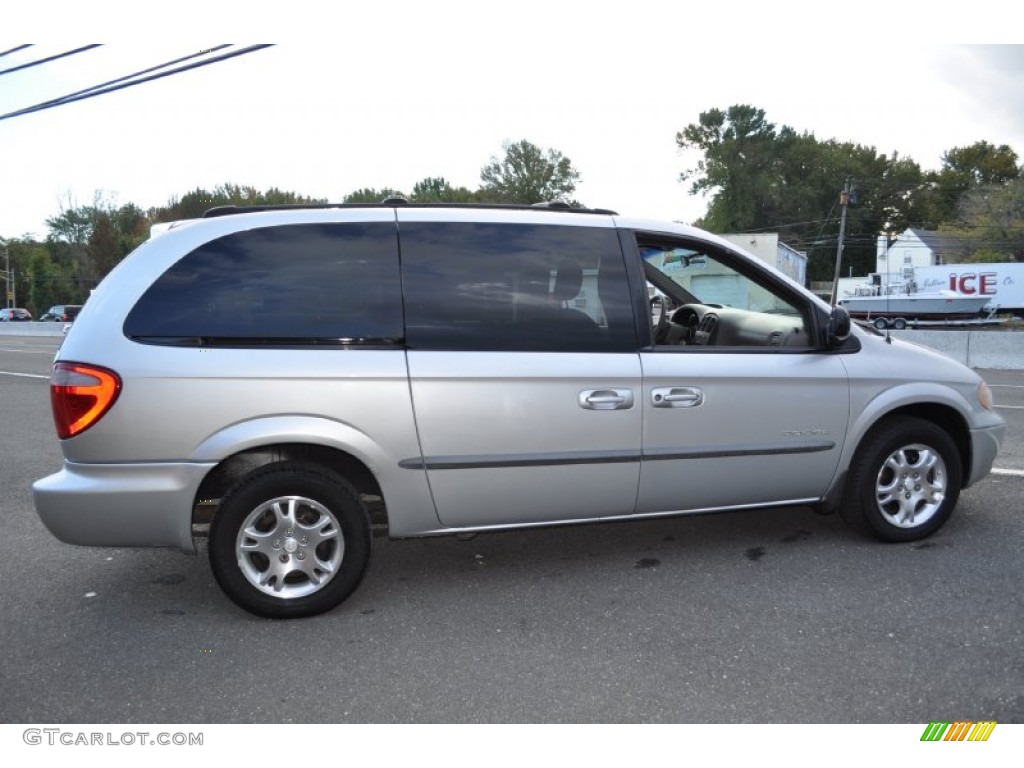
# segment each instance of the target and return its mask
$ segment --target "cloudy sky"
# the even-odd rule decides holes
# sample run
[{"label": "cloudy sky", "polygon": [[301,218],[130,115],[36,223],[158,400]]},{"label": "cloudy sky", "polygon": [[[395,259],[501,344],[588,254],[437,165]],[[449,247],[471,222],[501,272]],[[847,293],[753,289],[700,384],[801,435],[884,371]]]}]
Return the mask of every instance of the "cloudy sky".
[{"label": "cloudy sky", "polygon": [[[117,203],[157,206],[198,186],[209,188],[227,182],[264,188],[273,186],[336,201],[362,186],[408,189],[425,176],[443,176],[455,185],[478,186],[480,169],[509,140],[525,139],[566,154],[583,176],[576,196],[586,204],[656,218],[692,221],[705,211],[706,199],[690,196],[678,176],[698,158],[679,153],[674,135],[708,109],[744,102],[762,108],[773,123],[914,158],[925,169],[939,168],[943,151],[982,140],[1009,145],[1024,158],[1024,46],[964,45],[988,41],[967,22],[929,28],[907,11],[901,19],[874,2],[842,5],[845,18],[822,16],[821,3],[730,4],[730,12],[675,10],[645,0],[616,4],[522,0],[514,5],[440,0],[430,4],[394,1],[368,9],[342,3],[333,16],[291,14],[286,22],[269,15],[245,35],[278,43],[272,48],[96,98],[0,121],[0,236],[45,235],[45,219],[67,204],[89,204],[98,190]],[[198,26],[186,2],[173,17],[117,31],[131,42],[114,42],[67,59],[0,76],[0,115],[213,46],[215,40],[195,40]],[[38,45],[0,58],[2,70],[105,37],[94,19],[83,19],[82,38]],[[225,13],[200,29],[212,38],[240,38]],[[982,0],[970,4],[979,19],[993,19]],[[160,42],[132,40],[160,27]],[[79,29],[70,17],[64,31]],[[0,52],[20,43],[0,43]]]}]

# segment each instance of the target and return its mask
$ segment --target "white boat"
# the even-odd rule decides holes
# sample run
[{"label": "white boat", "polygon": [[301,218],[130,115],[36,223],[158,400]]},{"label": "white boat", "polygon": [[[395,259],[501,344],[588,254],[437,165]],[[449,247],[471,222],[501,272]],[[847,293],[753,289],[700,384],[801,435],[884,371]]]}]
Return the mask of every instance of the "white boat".
[{"label": "white boat", "polygon": [[880,275],[872,274],[870,282],[856,288],[853,293],[840,299],[838,303],[845,308],[853,318],[871,320],[959,320],[983,317],[983,309],[991,300],[986,296],[970,296],[951,290],[919,291],[914,280],[881,285]]}]

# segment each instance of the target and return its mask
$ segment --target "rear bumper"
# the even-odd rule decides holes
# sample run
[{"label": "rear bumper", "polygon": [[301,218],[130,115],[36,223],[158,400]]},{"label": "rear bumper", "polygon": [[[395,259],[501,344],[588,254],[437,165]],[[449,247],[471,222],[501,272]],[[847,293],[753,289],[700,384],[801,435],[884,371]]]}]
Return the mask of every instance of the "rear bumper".
[{"label": "rear bumper", "polygon": [[33,483],[34,503],[40,518],[53,535],[66,543],[85,546],[138,547],[171,547],[190,553],[195,552],[191,529],[192,508],[199,485],[214,464],[204,463],[114,464],[81,464],[65,461],[63,470]]},{"label": "rear bumper", "polygon": [[963,485],[967,487],[984,478],[991,470],[1005,431],[1005,424],[1001,423],[986,428],[971,430],[971,437],[972,455],[970,476]]}]

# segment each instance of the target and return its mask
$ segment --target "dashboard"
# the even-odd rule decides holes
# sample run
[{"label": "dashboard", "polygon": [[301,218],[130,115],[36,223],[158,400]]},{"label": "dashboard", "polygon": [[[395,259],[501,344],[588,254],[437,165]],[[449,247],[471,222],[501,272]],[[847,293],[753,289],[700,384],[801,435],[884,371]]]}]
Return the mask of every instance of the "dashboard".
[{"label": "dashboard", "polygon": [[665,311],[658,320],[655,329],[655,343],[661,345],[785,347],[806,347],[812,344],[804,321],[800,316],[745,310],[714,304],[685,304],[671,312]]}]

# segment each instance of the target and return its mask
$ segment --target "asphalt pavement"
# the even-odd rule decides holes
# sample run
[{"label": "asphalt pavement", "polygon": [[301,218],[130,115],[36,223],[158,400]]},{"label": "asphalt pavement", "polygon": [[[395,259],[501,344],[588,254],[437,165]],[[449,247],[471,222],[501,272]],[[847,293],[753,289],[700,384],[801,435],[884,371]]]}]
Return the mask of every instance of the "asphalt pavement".
[{"label": "asphalt pavement", "polygon": [[473,539],[375,540],[374,562],[365,583],[344,605],[324,616],[284,623],[258,619],[239,610],[218,591],[205,559],[167,551],[75,548],[56,541],[32,510],[30,482],[59,468],[61,457],[49,413],[46,377],[59,339],[3,338],[0,342],[0,511],[4,524],[0,555],[5,586],[0,595],[0,722],[94,723],[312,722],[822,722],[919,723],[957,719],[1024,722],[1024,607],[1020,587],[1024,563],[1024,372],[985,372],[1009,427],[997,472],[963,494],[954,518],[934,537],[912,545],[884,545],[862,538],[832,517],[801,508],[479,535]]}]

